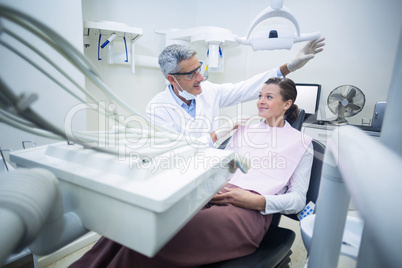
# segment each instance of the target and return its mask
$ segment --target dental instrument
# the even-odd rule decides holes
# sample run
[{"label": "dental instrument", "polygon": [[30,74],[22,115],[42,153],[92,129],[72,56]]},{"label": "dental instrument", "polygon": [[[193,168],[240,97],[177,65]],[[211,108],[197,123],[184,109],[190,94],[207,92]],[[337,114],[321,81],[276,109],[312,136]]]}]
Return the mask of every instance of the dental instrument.
[{"label": "dental instrument", "polygon": [[102,49],[116,38],[116,34],[114,32],[101,46]]}]

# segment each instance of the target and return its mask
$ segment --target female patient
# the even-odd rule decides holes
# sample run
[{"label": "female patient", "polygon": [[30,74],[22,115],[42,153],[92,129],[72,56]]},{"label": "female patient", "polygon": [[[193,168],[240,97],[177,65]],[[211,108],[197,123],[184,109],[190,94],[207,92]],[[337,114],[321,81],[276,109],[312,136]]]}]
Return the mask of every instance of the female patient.
[{"label": "female patient", "polygon": [[285,78],[272,78],[265,82],[262,88],[257,102],[258,114],[264,120],[259,124],[246,127],[239,127],[229,144],[227,148],[249,158],[251,166],[247,174],[237,171],[233,174],[226,186],[216,195],[211,199],[210,204],[195,215],[157,254],[154,258],[149,258],[121,245],[103,237],[80,259],[70,267],[195,267],[251,254],[256,250],[271,222],[273,213],[296,213],[304,208],[313,158],[308,149],[311,145],[311,138],[304,136],[297,130],[289,126],[297,117],[297,107],[294,103],[297,95],[296,87],[292,80]]}]

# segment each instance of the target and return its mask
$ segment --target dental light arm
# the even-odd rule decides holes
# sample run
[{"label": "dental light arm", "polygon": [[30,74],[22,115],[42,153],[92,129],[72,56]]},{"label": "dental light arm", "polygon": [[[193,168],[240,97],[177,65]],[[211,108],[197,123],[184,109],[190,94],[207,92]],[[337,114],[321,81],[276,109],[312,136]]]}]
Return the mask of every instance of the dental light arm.
[{"label": "dental light arm", "polygon": [[[250,26],[246,37],[235,37],[235,39],[239,44],[250,45],[255,50],[265,50],[286,49],[290,49],[294,43],[317,39],[322,35],[318,32],[305,34],[301,34],[299,25],[296,19],[289,9],[283,6],[283,0],[271,0],[271,6],[261,11],[253,21]],[[292,28],[285,25],[274,25],[269,32],[261,32],[251,35],[251,34],[257,25],[266,20],[274,17],[278,17],[287,19],[293,24],[296,30],[296,34]]]}]

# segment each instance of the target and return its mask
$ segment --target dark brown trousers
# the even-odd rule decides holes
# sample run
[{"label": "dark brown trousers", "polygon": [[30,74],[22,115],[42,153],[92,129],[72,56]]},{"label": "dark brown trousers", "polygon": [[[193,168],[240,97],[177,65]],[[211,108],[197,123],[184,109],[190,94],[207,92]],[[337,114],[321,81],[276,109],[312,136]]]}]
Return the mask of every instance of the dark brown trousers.
[{"label": "dark brown trousers", "polygon": [[103,237],[80,259],[69,267],[74,268],[98,268],[151,267],[156,267],[160,268],[167,267],[197,267],[206,264],[239,257],[253,253],[258,247],[272,220],[272,215],[263,215],[258,211],[251,210],[240,208],[230,205],[224,206],[210,205],[201,210],[158,252],[154,258],[149,258],[115,242]]}]

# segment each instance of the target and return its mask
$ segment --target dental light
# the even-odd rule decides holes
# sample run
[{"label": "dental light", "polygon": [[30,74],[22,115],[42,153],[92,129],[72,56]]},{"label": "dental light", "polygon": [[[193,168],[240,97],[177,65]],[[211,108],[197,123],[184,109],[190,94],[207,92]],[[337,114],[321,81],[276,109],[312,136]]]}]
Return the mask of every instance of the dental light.
[{"label": "dental light", "polygon": [[[307,34],[301,34],[299,25],[296,19],[289,9],[283,6],[283,0],[271,0],[271,6],[260,12],[251,24],[246,37],[240,37],[236,36],[235,39],[239,44],[250,45],[254,51],[261,50],[290,49],[294,43],[316,39],[320,37],[320,33],[316,32]],[[286,19],[292,23],[294,27],[284,24],[277,24],[271,25],[262,31],[256,31],[252,34],[253,30],[262,22],[272,18],[282,18]],[[296,32],[293,31],[295,27]]]}]

